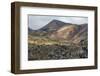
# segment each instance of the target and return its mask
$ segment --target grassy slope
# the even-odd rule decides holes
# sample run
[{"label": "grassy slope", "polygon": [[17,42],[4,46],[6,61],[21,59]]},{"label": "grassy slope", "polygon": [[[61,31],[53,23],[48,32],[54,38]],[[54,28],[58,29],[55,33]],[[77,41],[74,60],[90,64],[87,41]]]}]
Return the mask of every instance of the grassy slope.
[{"label": "grassy slope", "polygon": [[28,38],[28,53],[29,51],[28,55],[28,59],[31,60],[41,60],[56,59],[69,59],[82,58],[86,58],[87,56],[86,57],[86,52],[83,51],[80,46],[74,45],[76,44],[65,42],[67,43],[62,42],[62,41],[50,39],[46,37],[42,37],[41,35],[41,37],[33,36],[29,35]]}]

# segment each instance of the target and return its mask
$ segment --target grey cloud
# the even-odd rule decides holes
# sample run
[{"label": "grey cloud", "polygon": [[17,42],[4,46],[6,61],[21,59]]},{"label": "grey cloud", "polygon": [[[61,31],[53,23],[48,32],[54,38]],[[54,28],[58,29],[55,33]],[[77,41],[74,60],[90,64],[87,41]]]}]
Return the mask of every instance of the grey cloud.
[{"label": "grey cloud", "polygon": [[51,21],[55,19],[58,20],[68,23],[77,24],[81,24],[88,23],[88,18],[86,17],[69,17],[65,16],[67,17],[57,16],[39,16],[33,15],[29,15],[28,19],[29,23],[28,26],[34,30],[36,30],[41,28],[47,24]]}]

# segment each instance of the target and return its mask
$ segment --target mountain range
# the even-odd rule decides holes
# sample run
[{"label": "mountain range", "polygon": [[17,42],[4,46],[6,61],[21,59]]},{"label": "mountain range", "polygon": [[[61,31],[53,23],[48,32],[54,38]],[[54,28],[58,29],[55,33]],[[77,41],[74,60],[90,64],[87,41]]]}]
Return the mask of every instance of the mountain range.
[{"label": "mountain range", "polygon": [[66,41],[71,41],[77,43],[78,43],[82,40],[86,40],[87,39],[88,25],[89,24],[81,24],[79,25],[75,24],[67,23],[57,20],[52,20],[52,21],[48,23],[48,24],[41,28],[37,30],[33,30],[29,28],[28,27],[28,32],[33,36],[45,36],[49,38],[54,39],[62,40],[63,42],[63,40]]}]

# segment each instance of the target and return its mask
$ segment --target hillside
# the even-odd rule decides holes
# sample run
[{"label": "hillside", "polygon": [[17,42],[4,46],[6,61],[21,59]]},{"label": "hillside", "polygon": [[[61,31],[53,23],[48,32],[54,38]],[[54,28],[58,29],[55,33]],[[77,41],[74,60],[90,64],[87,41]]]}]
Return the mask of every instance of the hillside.
[{"label": "hillside", "polygon": [[33,31],[35,30],[31,31],[33,30],[29,30],[29,34],[33,36],[40,36],[41,38],[41,36],[50,38],[55,40],[56,39],[60,40],[73,41],[75,43],[79,43],[80,41],[85,39],[86,37],[87,39],[87,24],[78,25],[69,23],[61,22],[63,21],[54,20],[50,22],[46,25],[40,29]]}]

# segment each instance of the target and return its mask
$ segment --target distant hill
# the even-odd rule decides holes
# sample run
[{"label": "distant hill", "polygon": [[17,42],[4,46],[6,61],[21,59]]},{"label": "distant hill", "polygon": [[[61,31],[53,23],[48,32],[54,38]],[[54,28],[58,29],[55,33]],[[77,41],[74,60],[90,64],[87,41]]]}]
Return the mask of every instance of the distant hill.
[{"label": "distant hill", "polygon": [[32,30],[29,26],[28,28],[28,32],[33,32],[33,28]]}]

